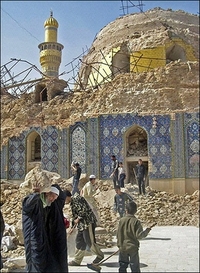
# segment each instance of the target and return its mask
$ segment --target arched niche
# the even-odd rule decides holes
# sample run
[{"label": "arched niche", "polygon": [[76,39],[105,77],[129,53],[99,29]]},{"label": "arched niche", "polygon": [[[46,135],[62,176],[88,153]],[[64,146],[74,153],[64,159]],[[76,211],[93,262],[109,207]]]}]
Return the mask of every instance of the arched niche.
[{"label": "arched niche", "polygon": [[125,73],[129,73],[130,71],[130,55],[129,53],[126,45],[123,45],[119,51],[113,56],[112,61],[112,73],[113,77],[114,77],[119,74]]},{"label": "arched niche", "polygon": [[71,148],[72,152],[71,157],[72,155],[72,161],[78,162],[80,165],[82,169],[82,173],[83,172],[85,171],[86,155],[86,134],[84,130],[81,126],[77,126],[72,132],[71,139]]},{"label": "arched niche", "polygon": [[[126,183],[136,184],[137,182],[134,171],[136,166],[138,163],[138,159],[142,159],[146,169],[146,170],[148,174],[148,135],[145,129],[137,125],[135,125],[130,128],[129,128],[125,134],[124,142],[125,160],[126,173],[127,173]],[[146,184],[147,186],[149,182],[148,179],[148,175],[147,178]]]},{"label": "arched niche", "polygon": [[166,49],[166,63],[170,63],[168,62],[179,60],[179,59],[184,62],[187,61],[186,58],[185,50],[179,45],[175,44],[173,45],[172,45]]},{"label": "arched niche", "polygon": [[47,96],[47,89],[45,84],[43,83],[38,83],[35,87],[35,96],[34,101],[35,103],[39,103],[43,101],[47,101],[48,97]]},{"label": "arched niche", "polygon": [[27,172],[28,172],[38,164],[41,164],[41,138],[39,134],[35,131],[32,131],[28,136],[26,142],[27,150],[26,148],[27,153],[26,158],[27,156]]}]

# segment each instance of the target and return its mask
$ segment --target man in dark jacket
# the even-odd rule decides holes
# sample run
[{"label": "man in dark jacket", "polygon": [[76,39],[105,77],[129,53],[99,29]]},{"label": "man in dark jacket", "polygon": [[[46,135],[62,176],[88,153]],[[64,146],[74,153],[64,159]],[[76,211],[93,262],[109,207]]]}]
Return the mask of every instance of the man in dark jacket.
[{"label": "man in dark jacket", "polygon": [[48,239],[50,246],[51,251],[54,258],[57,264],[56,267],[57,272],[68,272],[67,253],[67,242],[66,229],[65,225],[64,220],[63,208],[65,204],[65,199],[66,197],[64,193],[60,187],[57,184],[51,185],[59,190],[59,195],[57,199],[49,206],[45,207],[47,218],[46,216],[46,220],[45,227],[46,225]]},{"label": "man in dark jacket", "polygon": [[111,166],[112,172],[110,176],[111,177],[113,178],[113,181],[114,189],[115,187],[118,183],[118,170],[119,164],[118,160],[117,160],[115,155],[112,155],[111,158],[112,162]]},{"label": "man in dark jacket", "polygon": [[22,224],[23,230],[26,259],[27,264],[26,269],[27,272],[59,272],[59,271],[55,257],[53,255],[52,251],[48,237],[47,229],[45,225],[48,217],[45,207],[46,209],[49,205],[57,199],[59,194],[59,190],[55,187],[51,187],[50,192],[40,192],[40,188],[34,188],[34,193],[30,194],[23,199],[22,206]]},{"label": "man in dark jacket", "polygon": [[139,194],[142,194],[142,192],[144,196],[145,194],[145,167],[142,161],[142,159],[140,159],[139,158],[138,163],[136,166],[136,174],[138,182],[139,190]]},{"label": "man in dark jacket", "polygon": [[73,195],[77,192],[79,194],[80,194],[79,187],[78,189],[79,181],[81,174],[82,170],[78,162],[74,163],[75,162],[72,162],[71,167],[73,174],[72,192],[72,196]]}]

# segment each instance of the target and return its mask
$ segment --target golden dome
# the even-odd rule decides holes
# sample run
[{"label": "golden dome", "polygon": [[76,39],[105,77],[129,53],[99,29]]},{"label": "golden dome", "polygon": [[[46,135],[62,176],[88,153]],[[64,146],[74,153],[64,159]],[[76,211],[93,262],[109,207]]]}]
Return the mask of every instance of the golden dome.
[{"label": "golden dome", "polygon": [[51,10],[50,16],[44,23],[44,27],[49,26],[53,26],[57,28],[58,28],[59,25],[56,19],[54,18],[53,17],[53,13]]}]

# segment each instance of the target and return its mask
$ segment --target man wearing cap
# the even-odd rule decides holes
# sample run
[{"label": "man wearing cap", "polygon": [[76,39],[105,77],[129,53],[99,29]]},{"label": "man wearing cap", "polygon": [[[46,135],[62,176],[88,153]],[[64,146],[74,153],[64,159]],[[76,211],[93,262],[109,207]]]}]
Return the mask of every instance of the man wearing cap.
[{"label": "man wearing cap", "polygon": [[26,272],[58,272],[55,259],[52,253],[48,239],[46,228],[47,214],[45,208],[49,207],[59,196],[59,191],[55,186],[51,186],[48,192],[40,192],[40,188],[36,185],[33,189],[34,192],[25,197],[22,202],[22,226],[23,230],[25,251],[26,259]]},{"label": "man wearing cap", "polygon": [[96,201],[94,197],[95,194],[98,188],[96,184],[96,176],[92,174],[92,175],[89,176],[89,180],[84,186],[81,191],[81,196],[83,196],[86,200],[90,206],[94,213],[97,219],[97,227],[100,223],[100,218],[98,213]]},{"label": "man wearing cap", "polygon": [[[73,217],[72,222],[72,226],[77,226],[78,232],[76,238],[76,250],[74,258],[71,262],[67,263],[71,266],[79,266],[81,263],[85,255],[85,251],[87,246],[89,247],[92,253],[96,255],[96,257],[93,262],[94,263],[99,263],[104,257],[104,255],[100,248],[96,242],[95,236],[96,218],[92,210],[87,202],[83,196],[81,196],[77,193],[76,193],[72,196],[71,192],[67,190],[65,190],[66,198],[66,203],[70,205]],[[73,230],[73,227],[69,232],[70,234]]]},{"label": "man wearing cap", "polygon": [[45,208],[46,222],[45,226],[47,233],[48,241],[50,245],[51,251],[56,263],[56,272],[68,272],[68,264],[67,243],[66,228],[64,220],[64,215],[63,210],[65,203],[65,195],[63,191],[58,184],[54,184],[51,186],[55,187],[59,190],[59,194],[57,199],[48,206]]}]

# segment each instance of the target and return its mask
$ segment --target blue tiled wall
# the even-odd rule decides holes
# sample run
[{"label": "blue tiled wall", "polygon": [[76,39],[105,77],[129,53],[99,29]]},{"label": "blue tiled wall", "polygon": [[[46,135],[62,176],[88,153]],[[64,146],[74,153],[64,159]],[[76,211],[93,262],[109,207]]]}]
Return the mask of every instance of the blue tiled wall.
[{"label": "blue tiled wall", "polygon": [[199,114],[197,113],[188,113],[184,114],[184,118],[185,138],[185,145],[186,157],[185,161],[186,169],[186,177],[188,178],[192,178],[199,177]]},{"label": "blue tiled wall", "polygon": [[138,116],[131,114],[125,114],[123,115],[104,115],[100,117],[100,170],[102,178],[108,178],[111,172],[111,161],[110,156],[114,153],[119,160],[123,161],[123,136],[124,132],[132,126],[137,125],[145,129],[147,133],[148,137],[149,156],[152,163],[153,169],[149,176],[151,178],[171,178],[171,148],[170,125],[170,116],[156,116],[157,120],[157,128],[152,129],[153,116]]},{"label": "blue tiled wall", "polygon": [[175,115],[174,128],[174,137],[173,139],[174,143],[173,148],[174,146],[174,150],[172,150],[173,157],[174,161],[174,177],[177,178],[185,178],[185,155],[184,136],[184,117],[182,113],[180,113]]},{"label": "blue tiled wall", "polygon": [[53,172],[57,172],[58,174],[58,148],[59,150],[58,144],[58,140],[59,134],[57,129],[55,129],[57,128],[52,126],[44,129],[43,129],[41,137],[41,144],[42,148],[41,153],[42,163],[41,165],[43,169]]},{"label": "blue tiled wall", "polygon": [[8,179],[10,180],[14,179],[18,180],[23,179],[23,178],[25,175],[25,149],[26,151],[25,144],[25,138],[24,134],[22,134],[18,137],[13,137],[9,139],[8,146]]},{"label": "blue tiled wall", "polygon": [[68,129],[64,129],[60,132],[59,141],[59,175],[60,173],[61,177],[66,178],[68,177],[69,169],[69,163],[70,165],[69,158],[69,131]]},{"label": "blue tiled wall", "polygon": [[0,151],[1,167],[1,179],[7,179],[7,171],[8,165],[7,167],[8,153],[8,148],[7,146],[3,146],[1,151]]},{"label": "blue tiled wall", "polygon": [[8,145],[3,147],[1,151],[1,178],[16,179],[23,179],[26,174],[26,141],[27,137],[31,132],[35,131],[41,136],[42,148],[41,152],[42,162],[42,168],[54,172],[60,173],[63,178],[69,178],[71,175],[70,166],[72,159],[80,162],[83,172],[92,173],[103,179],[109,178],[111,165],[110,155],[115,154],[119,160],[123,160],[124,155],[123,146],[123,134],[134,125],[138,125],[146,130],[148,138],[148,147],[149,159],[152,165],[152,169],[149,175],[150,179],[166,178],[179,177],[185,177],[185,173],[187,178],[198,177],[199,173],[199,114],[176,114],[173,123],[169,115],[156,115],[157,123],[157,128],[153,129],[152,126],[154,116],[140,116],[132,114],[103,115],[98,118],[93,118],[89,119],[85,122],[78,122],[68,128],[60,130],[53,126],[50,126],[46,128],[32,127],[18,136],[9,139]]}]

